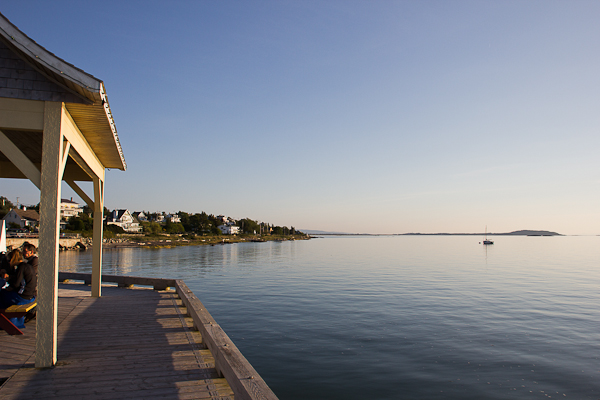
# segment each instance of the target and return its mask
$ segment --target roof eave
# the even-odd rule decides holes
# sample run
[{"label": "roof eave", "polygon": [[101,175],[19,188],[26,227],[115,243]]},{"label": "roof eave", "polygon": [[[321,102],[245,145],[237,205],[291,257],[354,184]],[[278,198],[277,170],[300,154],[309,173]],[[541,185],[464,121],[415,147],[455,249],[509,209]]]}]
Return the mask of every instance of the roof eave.
[{"label": "roof eave", "polygon": [[[102,160],[106,168],[126,170],[126,164],[113,116],[111,111],[103,82],[91,75],[58,57],[41,46],[22,32],[4,16],[0,12],[0,34],[20,55],[27,62],[48,78],[82,99],[82,103],[94,108],[105,115],[107,123],[101,129],[102,135],[113,139],[114,143],[113,155],[107,160]],[[86,134],[84,129],[81,134]]]}]

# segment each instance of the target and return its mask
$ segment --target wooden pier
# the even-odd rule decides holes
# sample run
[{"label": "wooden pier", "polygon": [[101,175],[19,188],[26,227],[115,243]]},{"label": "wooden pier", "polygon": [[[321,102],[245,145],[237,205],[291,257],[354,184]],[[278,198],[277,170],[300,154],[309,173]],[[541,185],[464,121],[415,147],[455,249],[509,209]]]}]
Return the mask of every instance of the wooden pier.
[{"label": "wooden pier", "polygon": [[[124,277],[103,277],[103,281],[116,281],[120,286],[103,285],[101,298],[90,297],[90,287],[82,283],[59,283],[58,361],[55,367],[45,369],[35,368],[36,323],[32,321],[27,324],[23,336],[12,336],[0,331],[0,383],[0,399],[128,399],[132,398],[211,399],[277,399],[273,393],[193,294],[182,281]],[[92,279],[87,274],[61,274],[61,279]],[[155,288],[130,287],[141,283]]]}]

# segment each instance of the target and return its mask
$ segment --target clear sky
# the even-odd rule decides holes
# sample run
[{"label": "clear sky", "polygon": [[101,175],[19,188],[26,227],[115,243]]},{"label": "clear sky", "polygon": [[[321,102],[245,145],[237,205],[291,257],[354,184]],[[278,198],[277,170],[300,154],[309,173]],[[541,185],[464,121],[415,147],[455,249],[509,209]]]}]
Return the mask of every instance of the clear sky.
[{"label": "clear sky", "polygon": [[[450,232],[511,231],[521,229],[543,229],[568,234],[600,234],[600,2],[594,1],[145,1],[1,1],[0,11],[26,34],[53,53],[104,81],[128,167],[127,172],[107,171],[105,206],[132,210],[206,212],[307,229],[361,233]],[[39,191],[28,181],[0,179],[0,195],[32,205],[39,201]],[[64,184],[63,197],[77,196]]]}]

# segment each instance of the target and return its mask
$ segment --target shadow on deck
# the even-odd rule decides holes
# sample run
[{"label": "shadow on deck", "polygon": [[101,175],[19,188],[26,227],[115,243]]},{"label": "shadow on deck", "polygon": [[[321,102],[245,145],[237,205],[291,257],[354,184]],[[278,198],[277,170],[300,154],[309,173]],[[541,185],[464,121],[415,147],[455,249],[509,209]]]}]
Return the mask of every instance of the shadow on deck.
[{"label": "shadow on deck", "polygon": [[233,399],[233,392],[225,379],[219,377],[211,352],[203,347],[199,331],[193,329],[193,319],[186,316],[184,307],[176,292],[137,288],[127,289],[104,285],[102,298],[90,298],[90,289],[87,285],[60,283],[59,292],[58,363],[53,369],[35,369],[35,320],[28,323],[23,336],[10,336],[0,331],[0,346],[2,353],[0,361],[0,381],[6,379],[0,390],[1,399],[124,399],[128,398],[219,399]]}]

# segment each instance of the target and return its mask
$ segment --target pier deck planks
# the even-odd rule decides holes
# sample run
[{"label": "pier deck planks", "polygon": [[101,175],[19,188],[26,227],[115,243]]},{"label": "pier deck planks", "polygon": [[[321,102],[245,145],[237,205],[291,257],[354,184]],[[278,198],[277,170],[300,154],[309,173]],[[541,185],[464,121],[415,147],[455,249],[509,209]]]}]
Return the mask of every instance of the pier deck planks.
[{"label": "pier deck planks", "polygon": [[101,299],[90,298],[89,287],[81,284],[60,284],[59,293],[58,364],[52,369],[35,369],[35,321],[28,323],[23,336],[10,336],[0,330],[0,379],[9,378],[0,388],[0,399],[129,399],[133,398],[156,399],[233,399],[233,392],[225,380],[218,375],[210,351],[203,348],[199,331],[192,330],[192,320],[185,315],[185,310],[175,291],[157,291],[139,288],[125,289],[112,286],[103,286]]}]

